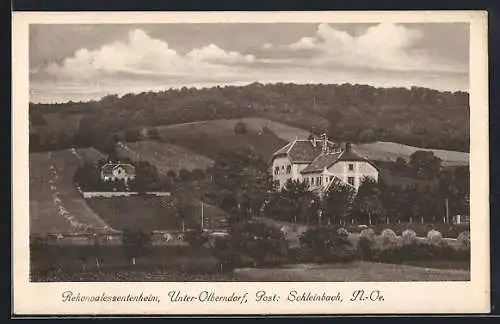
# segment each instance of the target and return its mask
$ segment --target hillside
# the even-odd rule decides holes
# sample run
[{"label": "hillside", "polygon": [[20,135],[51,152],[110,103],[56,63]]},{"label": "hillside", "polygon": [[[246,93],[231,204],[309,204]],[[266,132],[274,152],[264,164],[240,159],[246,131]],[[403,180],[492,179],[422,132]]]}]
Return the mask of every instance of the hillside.
[{"label": "hillside", "polygon": [[[246,134],[236,134],[234,130],[234,126],[239,120],[213,120],[209,121],[205,121],[166,126],[157,127],[159,133],[162,140],[188,149],[211,159],[215,159],[220,151],[224,151],[242,149],[248,148],[262,157],[265,161],[269,160],[273,153],[288,142],[273,133],[266,133],[262,132],[262,128],[254,121],[253,126],[248,128]],[[273,123],[269,121],[269,124]],[[286,126],[282,128],[286,129]]]},{"label": "hillside", "polygon": [[124,143],[119,143],[117,149],[119,154],[126,156],[134,160],[145,160],[154,165],[161,174],[166,175],[169,170],[173,170],[177,173],[182,169],[192,170],[197,169],[206,169],[212,166],[214,161],[202,155],[193,152],[187,149],[166,142],[144,141],[138,141],[140,142]]},{"label": "hillside", "polygon": [[352,145],[354,149],[360,154],[371,160],[388,161],[394,161],[399,157],[403,158],[408,162],[411,154],[418,150],[432,151],[434,155],[442,159],[442,166],[461,166],[469,164],[469,153],[434,149],[427,149],[389,142],[377,142],[373,143]]},{"label": "hillside", "polygon": [[[243,119],[216,120],[204,121],[157,127],[162,140],[174,142],[180,146],[188,147],[192,150],[207,156],[215,157],[217,152],[222,149],[229,149],[250,146],[263,155],[266,159],[289,141],[299,138],[307,138],[310,133],[305,130],[289,126],[263,118],[241,118]],[[411,154],[418,150],[424,150],[431,151],[443,160],[443,166],[452,166],[469,165],[469,153],[443,150],[422,148],[389,142],[375,142],[363,144],[354,144],[353,148],[360,154],[374,161],[395,161],[399,156],[409,162]],[[244,122],[247,126],[248,134],[238,135],[234,133],[235,125],[239,122]],[[272,133],[266,133],[261,130],[266,126]]]},{"label": "hillside", "polygon": [[[113,133],[128,129],[170,125],[207,120],[245,118],[265,118],[303,129],[319,132],[327,128],[330,137],[348,141],[368,143],[375,141],[392,142],[415,146],[469,152],[469,95],[464,92],[443,92],[422,88],[377,88],[365,85],[333,84],[298,85],[294,84],[253,84],[239,87],[233,86],[198,89],[193,88],[173,89],[155,93],[128,94],[122,97],[108,96],[99,101],[82,103],[48,104],[30,104],[31,117],[57,112],[64,115],[86,114],[80,121],[78,134],[72,142],[78,146],[98,146]],[[53,129],[56,135],[61,129]],[[49,144],[41,143],[42,148]]]},{"label": "hillside", "polygon": [[30,232],[36,234],[56,234],[75,233],[90,230],[101,232],[113,231],[104,221],[89,208],[82,197],[73,186],[73,175],[78,166],[85,161],[94,162],[103,156],[94,149],[79,149],[74,151],[68,150],[45,153],[30,153],[30,186],[29,190],[30,208]]}]

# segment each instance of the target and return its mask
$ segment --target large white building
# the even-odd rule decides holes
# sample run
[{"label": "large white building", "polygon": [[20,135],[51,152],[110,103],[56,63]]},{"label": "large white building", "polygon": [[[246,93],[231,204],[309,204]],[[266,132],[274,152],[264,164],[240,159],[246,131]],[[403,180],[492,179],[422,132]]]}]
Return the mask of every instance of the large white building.
[{"label": "large white building", "polygon": [[379,172],[375,164],[355,152],[349,143],[343,148],[338,145],[328,140],[324,134],[321,139],[315,137],[305,140],[295,140],[289,143],[274,153],[272,159],[272,172],[275,188],[278,190],[283,188],[288,180],[298,180],[307,183],[311,190],[323,193],[329,188],[330,184],[337,181],[341,181],[352,186],[357,191],[364,177],[371,177],[376,181],[378,181]]}]

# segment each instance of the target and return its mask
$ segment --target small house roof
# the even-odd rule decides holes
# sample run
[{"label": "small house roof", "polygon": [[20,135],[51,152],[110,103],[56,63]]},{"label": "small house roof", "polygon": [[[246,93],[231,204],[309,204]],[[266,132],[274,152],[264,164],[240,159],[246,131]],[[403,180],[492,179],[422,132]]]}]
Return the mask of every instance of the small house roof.
[{"label": "small house roof", "polygon": [[123,168],[128,175],[135,175],[135,168],[133,165],[126,163],[113,163],[109,162],[102,166],[101,173],[104,176],[112,176],[115,169],[120,167]]}]

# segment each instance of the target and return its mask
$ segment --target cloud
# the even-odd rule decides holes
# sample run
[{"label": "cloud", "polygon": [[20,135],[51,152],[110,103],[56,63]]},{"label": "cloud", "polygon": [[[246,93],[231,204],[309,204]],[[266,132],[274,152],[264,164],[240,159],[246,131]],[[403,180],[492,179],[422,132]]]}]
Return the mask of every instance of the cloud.
[{"label": "cloud", "polygon": [[467,68],[440,58],[431,56],[427,51],[416,46],[422,39],[424,35],[420,30],[389,23],[383,23],[366,28],[364,33],[354,36],[344,31],[338,30],[327,24],[319,24],[314,37],[304,37],[288,45],[281,46],[291,52],[315,51],[316,55],[311,59],[306,60],[308,64],[353,67],[362,67],[380,70],[413,71],[467,72]]},{"label": "cloud", "polygon": [[239,53],[235,52],[228,52],[223,50],[214,44],[209,45],[199,49],[195,49],[187,53],[187,57],[191,58],[195,62],[207,62],[217,64],[223,64],[246,63],[250,63],[256,60],[253,55],[243,55]]},{"label": "cloud", "polygon": [[[45,68],[44,72],[58,79],[75,80],[73,79],[90,80],[105,76],[116,74],[163,76],[192,76],[209,72],[220,73],[224,72],[220,66],[229,65],[243,63],[250,63],[256,58],[251,55],[243,55],[239,53],[226,51],[213,44],[198,49],[194,49],[185,55],[179,53],[162,40],[152,38],[142,30],[138,29],[129,32],[127,40],[123,42],[113,42],[95,50],[90,50],[83,48],[75,52],[73,56],[65,59],[61,64],[53,63]],[[33,71],[37,72],[36,67]]]},{"label": "cloud", "polygon": [[190,45],[189,40],[184,41],[184,50],[173,48],[166,40],[153,37],[139,27],[112,38],[121,40],[102,42],[97,46],[78,49],[67,57],[51,63],[30,67],[30,81],[31,101],[40,102],[98,99],[106,94],[148,91],[159,91],[170,87],[195,86],[208,86],[230,84],[241,84],[254,82],[337,83],[361,83],[379,86],[407,86],[414,85],[451,90],[455,89],[468,90],[468,67],[426,51],[429,46],[421,46],[424,35],[419,29],[405,25],[386,24],[372,25],[354,34],[335,28],[328,24],[319,24],[316,29],[289,39],[280,43],[268,43],[264,37],[261,43],[228,51],[216,44],[213,40]]}]

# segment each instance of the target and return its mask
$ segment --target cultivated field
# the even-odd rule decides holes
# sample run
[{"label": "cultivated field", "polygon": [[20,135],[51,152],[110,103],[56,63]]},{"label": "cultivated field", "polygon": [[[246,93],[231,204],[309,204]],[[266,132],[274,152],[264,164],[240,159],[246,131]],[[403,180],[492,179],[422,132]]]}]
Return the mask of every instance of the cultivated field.
[{"label": "cultivated field", "polygon": [[[112,197],[106,198],[98,197],[86,199],[87,204],[107,223],[112,227],[120,230],[129,229],[146,231],[159,230],[181,230],[181,222],[177,217],[177,212],[176,208],[173,204],[173,197],[143,196],[131,196],[129,197]],[[203,210],[204,222],[206,228],[222,228],[225,224],[225,213],[220,209],[210,205],[204,204]],[[193,218],[197,220],[201,220],[201,203],[197,201],[193,201]]]},{"label": "cultivated field", "polygon": [[[215,159],[219,152],[224,151],[242,149],[249,149],[260,155],[267,161],[276,150],[277,150],[288,142],[274,133],[264,133],[261,128],[267,124],[274,125],[277,129],[276,123],[262,119],[250,119],[246,134],[235,134],[234,127],[240,119],[232,119],[230,120],[218,120],[204,121],[166,126],[157,127],[161,137],[165,141],[187,148],[199,154]],[[282,129],[287,129],[283,124]]]},{"label": "cultivated field", "polygon": [[290,126],[264,118],[254,117],[256,118],[225,119],[202,121],[160,127],[164,130],[167,129],[182,129],[182,130],[195,128],[199,131],[204,131],[216,136],[221,136],[225,135],[229,132],[234,132],[235,125],[239,122],[243,122],[246,124],[249,131],[258,133],[263,131],[264,126],[268,128],[279,137],[287,141],[294,140],[296,137],[301,138],[307,138],[310,134],[308,131],[298,128]]},{"label": "cultivated field", "polygon": [[118,148],[119,153],[124,155],[134,160],[140,159],[145,160],[154,165],[160,173],[166,175],[169,170],[177,172],[183,169],[191,170],[196,169],[206,169],[213,166],[214,161],[204,156],[184,148],[169,143],[150,141],[138,141],[140,142],[128,143],[119,143]]},{"label": "cultivated field", "polygon": [[104,221],[89,208],[79,193],[74,187],[72,181],[74,172],[83,161],[95,161],[103,156],[94,149],[79,149],[74,151],[66,150],[44,153],[31,153],[29,166],[30,178],[30,233],[35,234],[53,234],[76,233],[91,229],[102,232],[113,231]]},{"label": "cultivated field", "polygon": [[355,262],[353,263],[316,265],[314,264],[301,264],[269,269],[261,268],[248,268],[236,269],[233,274],[241,280],[256,281],[277,281],[292,282],[296,281],[333,282],[369,282],[374,281],[379,282],[402,281],[463,281],[470,280],[470,272],[466,270],[448,269],[433,269],[413,266],[368,262]]},{"label": "cultivated field", "polygon": [[442,159],[442,166],[460,166],[469,164],[469,154],[462,152],[420,148],[391,142],[376,142],[374,143],[352,145],[355,151],[371,160],[388,161],[395,161],[398,157],[402,157],[408,162],[411,154],[418,150],[432,151],[436,156]]}]

